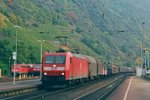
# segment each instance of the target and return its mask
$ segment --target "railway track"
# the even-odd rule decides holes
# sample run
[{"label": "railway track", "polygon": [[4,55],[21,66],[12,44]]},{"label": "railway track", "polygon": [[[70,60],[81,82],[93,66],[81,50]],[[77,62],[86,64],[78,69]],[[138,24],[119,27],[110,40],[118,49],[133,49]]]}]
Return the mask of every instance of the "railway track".
[{"label": "railway track", "polygon": [[[113,77],[103,80],[98,80],[89,82],[75,86],[67,88],[54,90],[45,90],[47,89],[42,90],[40,89],[33,92],[33,91],[29,93],[16,95],[10,97],[4,98],[2,99],[7,100],[42,100],[40,99],[45,100],[49,100],[47,99],[54,100],[68,100],[77,99],[88,100],[91,96],[93,100],[93,96],[97,98],[96,99],[100,100],[107,96],[110,92],[120,84],[127,76],[128,75],[122,75],[118,77]],[[97,95],[98,91],[100,91],[102,95],[101,95],[97,97],[94,95]]]},{"label": "railway track", "polygon": [[91,99],[96,100],[103,100],[104,99],[116,88],[127,78],[125,77],[121,77],[123,78],[120,78],[116,80],[114,80],[114,81],[109,83],[105,85],[101,88],[97,89],[97,90],[92,92],[85,95],[83,95],[77,98],[77,100],[93,100]]}]

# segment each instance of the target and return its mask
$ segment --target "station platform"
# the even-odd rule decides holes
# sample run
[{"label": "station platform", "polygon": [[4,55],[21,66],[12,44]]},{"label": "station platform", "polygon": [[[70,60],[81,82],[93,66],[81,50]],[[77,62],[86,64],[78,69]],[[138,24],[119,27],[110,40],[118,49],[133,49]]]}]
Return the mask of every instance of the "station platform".
[{"label": "station platform", "polygon": [[117,89],[116,87],[116,91],[115,89],[112,94],[105,99],[108,100],[150,100],[150,81],[146,80],[140,77],[132,76],[130,77],[123,82]]},{"label": "station platform", "polygon": [[16,81],[14,85],[13,82],[6,82],[0,83],[0,92],[4,92],[5,91],[18,89],[31,87],[36,86],[42,85],[41,84],[41,83],[40,79],[36,79],[32,80],[26,80],[20,81]]}]

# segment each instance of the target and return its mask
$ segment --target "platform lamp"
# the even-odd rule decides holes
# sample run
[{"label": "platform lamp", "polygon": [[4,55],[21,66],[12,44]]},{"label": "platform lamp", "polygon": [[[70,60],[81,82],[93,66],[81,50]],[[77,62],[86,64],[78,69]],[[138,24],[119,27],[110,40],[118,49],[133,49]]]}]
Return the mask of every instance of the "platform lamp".
[{"label": "platform lamp", "polygon": [[[37,40],[40,44],[40,62],[42,65],[42,54],[43,42],[47,41],[45,40]],[[40,66],[40,81],[42,77],[42,66]]]},{"label": "platform lamp", "polygon": [[16,28],[16,39],[15,44],[16,48],[15,46],[15,52],[13,52],[14,65],[14,71],[13,75],[14,73],[13,78],[13,84],[17,83],[15,81],[16,70],[17,58],[17,39],[18,41],[17,36],[17,28],[20,28],[20,26],[15,25],[14,28]]}]

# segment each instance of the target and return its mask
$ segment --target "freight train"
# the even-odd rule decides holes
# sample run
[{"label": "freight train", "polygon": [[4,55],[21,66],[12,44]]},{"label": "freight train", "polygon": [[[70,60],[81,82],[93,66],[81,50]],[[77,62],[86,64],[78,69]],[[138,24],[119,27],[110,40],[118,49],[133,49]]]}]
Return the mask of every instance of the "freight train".
[{"label": "freight train", "polygon": [[48,88],[52,88],[56,86],[68,86],[92,80],[102,77],[109,76],[113,74],[116,74],[120,72],[120,69],[116,66],[113,64],[104,64],[92,57],[80,54],[76,54],[69,52],[46,52],[43,54],[42,63],[42,84],[43,86]]},{"label": "freight train", "polygon": [[14,65],[15,67],[15,76],[24,75],[22,74],[31,75],[40,75],[40,68],[41,64],[13,64],[11,67],[10,71],[12,76],[13,76],[14,72]]}]

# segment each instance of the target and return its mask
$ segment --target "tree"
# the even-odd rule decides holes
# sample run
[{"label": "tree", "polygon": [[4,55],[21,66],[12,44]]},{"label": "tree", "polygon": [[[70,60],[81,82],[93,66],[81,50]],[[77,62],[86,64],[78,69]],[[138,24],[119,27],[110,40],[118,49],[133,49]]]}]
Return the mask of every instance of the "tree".
[{"label": "tree", "polygon": [[135,65],[139,66],[141,63],[141,59],[138,57],[136,57],[135,60]]},{"label": "tree", "polygon": [[10,16],[10,21],[15,24],[17,24],[17,17],[12,13],[8,13],[9,18]]},{"label": "tree", "polygon": [[0,13],[0,29],[4,27],[6,25],[4,16]]},{"label": "tree", "polygon": [[13,2],[13,0],[7,0],[7,6],[12,6]]}]

